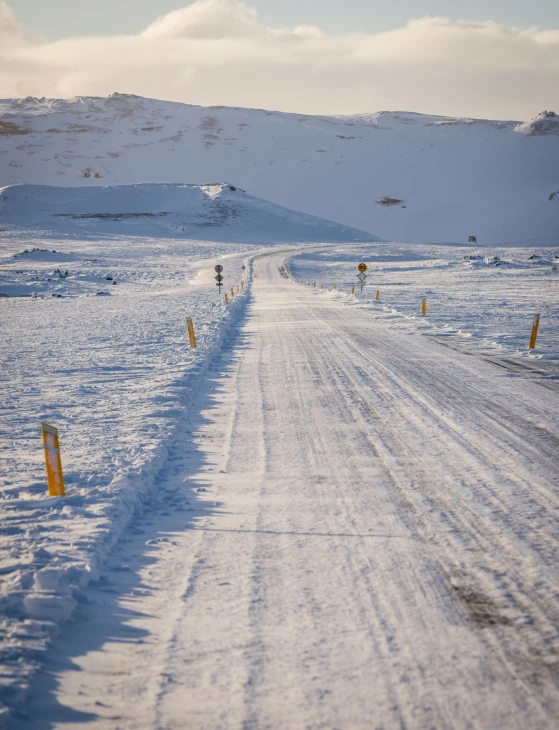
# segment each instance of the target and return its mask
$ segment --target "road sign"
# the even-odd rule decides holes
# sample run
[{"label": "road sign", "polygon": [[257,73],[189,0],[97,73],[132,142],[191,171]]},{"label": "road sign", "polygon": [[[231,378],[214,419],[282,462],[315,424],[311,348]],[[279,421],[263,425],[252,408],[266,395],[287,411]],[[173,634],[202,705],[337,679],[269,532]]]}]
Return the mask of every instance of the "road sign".
[{"label": "road sign", "polygon": [[364,281],[367,277],[368,276],[364,273],[364,269],[360,268],[363,267],[366,269],[366,265],[364,264],[360,264],[358,268],[359,268],[360,272],[357,276],[360,282],[361,286],[361,292],[363,291],[363,287]]},{"label": "road sign", "polygon": [[364,263],[360,263],[358,266],[358,270],[362,273],[366,271],[367,269],[367,265]]},{"label": "road sign", "polygon": [[221,289],[223,278],[222,274],[221,273],[223,270],[223,266],[219,264],[217,264],[214,268],[214,270],[218,273],[215,277],[216,281],[216,285],[218,286],[219,295],[221,293]]}]

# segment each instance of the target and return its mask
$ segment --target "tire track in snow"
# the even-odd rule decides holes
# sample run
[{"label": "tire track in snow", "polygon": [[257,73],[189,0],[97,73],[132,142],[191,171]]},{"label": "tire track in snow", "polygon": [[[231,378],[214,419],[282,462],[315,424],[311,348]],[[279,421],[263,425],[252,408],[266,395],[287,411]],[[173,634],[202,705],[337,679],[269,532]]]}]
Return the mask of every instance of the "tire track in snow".
[{"label": "tire track in snow", "polygon": [[[122,594],[117,603],[146,615],[128,620],[146,630],[145,648],[126,642],[115,654],[109,638],[95,658],[79,657],[82,683],[95,682],[106,710],[89,705],[92,730],[113,730],[117,710],[121,730],[332,730],[453,729],[552,730],[558,713],[557,639],[559,579],[555,570],[558,506],[552,486],[558,460],[549,444],[537,468],[533,468],[534,446],[522,439],[538,438],[557,421],[547,391],[500,378],[489,364],[444,349],[422,337],[396,334],[373,316],[297,286],[279,276],[280,254],[258,258],[249,318],[237,342],[235,362],[223,363],[218,392],[203,412],[205,424],[196,426],[197,450],[207,468],[188,479],[208,490],[214,505],[172,536],[175,543],[156,555],[144,577],[146,596]],[[75,707],[84,707],[70,669],[60,669],[61,696]],[[127,669],[126,657],[136,660],[135,671],[122,674],[115,689],[108,672],[115,657]],[[472,389],[468,395],[456,383],[456,377]]]},{"label": "tire track in snow", "polygon": [[[336,347],[330,346],[328,353],[322,353],[321,361],[328,364],[326,370],[330,369],[331,380],[328,384],[330,392],[335,392],[345,397],[359,391],[363,392],[363,388],[349,375],[349,368],[353,363],[348,367],[343,364],[348,360],[345,356],[337,356]],[[335,415],[343,415],[345,420],[351,420],[351,414],[359,410],[359,403],[362,407],[360,412],[365,416],[364,421],[369,423],[381,420],[377,412],[370,407],[366,400],[360,400],[357,404],[354,398],[350,398],[344,413]],[[394,444],[396,440],[393,433],[390,440],[391,431],[390,424],[385,422],[380,425],[380,433],[377,437],[377,442],[392,440],[391,453],[406,453],[405,444],[401,442]],[[437,727],[441,726],[446,727],[449,719],[439,717],[428,719]],[[449,590],[444,588],[438,592],[446,601],[447,607],[454,599],[448,596]],[[425,535],[418,531],[413,519],[409,526],[425,540]],[[409,459],[409,465],[413,464],[416,480],[419,475],[412,459]],[[431,567],[431,571],[441,573],[439,566],[435,564]],[[368,444],[371,451],[375,452],[375,447],[372,443]],[[428,580],[430,575],[424,574],[423,581]],[[391,474],[392,469],[386,466],[387,474]],[[389,622],[385,619],[383,626],[388,626]],[[373,595],[374,591],[370,585],[370,594]],[[311,351],[306,354],[311,357]]]},{"label": "tire track in snow", "polygon": [[[445,402],[441,394],[445,394],[445,387],[433,388],[433,384],[441,381],[437,381],[437,375],[422,367],[418,362],[419,358],[412,356],[414,372],[424,373],[423,379],[416,377],[413,387],[406,378],[399,377],[399,373],[405,373],[410,356],[400,345],[397,353],[399,360],[397,366],[394,358],[388,360],[389,365],[384,364],[382,355],[386,355],[387,346],[383,346],[383,338],[391,340],[391,336],[384,329],[371,336],[370,330],[366,339],[359,330],[363,329],[352,322],[351,339],[357,340],[361,347],[359,348],[352,344],[354,357],[350,359],[350,368],[356,360],[368,360],[377,372],[370,366],[368,376],[375,385],[379,385],[378,371],[382,372],[383,380],[391,381],[401,393],[402,399],[407,402],[405,416],[408,428],[416,422],[410,433],[410,442],[423,444],[426,440],[421,436],[430,427],[424,416],[428,416],[427,421],[437,418],[441,421],[439,413],[435,417],[433,402],[441,409]],[[525,600],[523,608],[526,614],[526,624],[530,624],[533,618],[538,619],[538,636],[529,638],[536,638],[535,645],[519,656],[515,657],[517,663],[524,664],[523,673],[532,682],[542,681],[537,675],[536,663],[539,658],[542,665],[540,669],[541,674],[549,673],[549,668],[545,664],[546,659],[555,664],[553,648],[548,646],[556,637],[557,594],[554,582],[545,584],[545,590],[542,590],[542,571],[534,575],[537,558],[531,561],[521,554],[526,552],[526,545],[519,544],[518,536],[509,536],[508,540],[507,559],[504,560],[500,571],[494,570],[496,574],[507,574],[507,566],[513,570],[521,597]],[[444,420],[448,430],[453,434],[453,438],[447,441],[446,448],[454,448],[454,453],[438,454],[439,462],[443,464],[452,462],[458,445],[459,450],[466,451],[469,457],[478,461],[477,467],[482,469],[485,461],[486,473],[481,475],[467,475],[465,480],[459,469],[452,470],[451,479],[447,479],[449,485],[469,482],[471,487],[479,488],[481,492],[489,492],[495,501],[497,495],[495,486],[499,480],[503,481],[503,464],[506,460],[501,459],[501,473],[497,468],[487,469],[487,465],[495,462],[495,445],[507,436],[510,442],[511,427],[520,422],[527,433],[519,435],[513,433],[512,440],[514,446],[508,450],[508,458],[516,457],[513,471],[523,471],[522,466],[523,461],[530,465],[530,457],[534,450],[526,440],[526,436],[543,432],[553,441],[553,435],[523,418],[509,419],[510,425],[506,433],[495,426],[490,415],[486,419],[487,423],[481,432],[486,436],[491,434],[493,452],[491,446],[481,449],[477,443],[476,448],[468,447],[467,429],[462,428],[449,417]],[[437,510],[441,510],[447,507],[447,515],[451,514],[451,526],[454,520],[456,531],[462,536],[476,536],[473,544],[466,549],[475,550],[486,555],[501,555],[508,538],[501,533],[499,541],[485,539],[481,530],[476,530],[476,523],[480,516],[464,502],[464,515],[457,517],[450,505],[446,503],[436,491],[431,503],[434,518]],[[518,597],[507,595],[506,584],[501,587],[501,594],[496,602],[474,591],[471,586],[466,590],[464,586],[454,586],[459,596],[465,601],[469,601],[469,609],[476,620],[507,624],[516,622],[502,615],[487,615],[487,610],[503,610],[503,606],[514,604]],[[557,453],[554,460],[549,458],[543,460],[543,466],[538,470],[543,477],[535,488],[536,493],[539,491],[543,493],[545,503],[541,509],[555,515],[555,527],[557,512],[557,499],[553,500],[548,477],[557,472]],[[517,499],[521,492],[521,488],[534,490],[534,478],[529,482],[527,478],[526,469],[520,478],[517,473],[503,482],[512,481],[516,486],[516,492],[512,496]],[[420,486],[433,492],[432,484],[436,481],[437,472],[443,472],[432,459],[431,479],[427,474],[420,481]],[[392,420],[385,419],[379,439],[386,441],[386,435],[395,429]],[[420,476],[421,462],[426,460],[417,452],[414,457],[417,464],[413,465],[414,477]],[[392,453],[414,454],[412,450],[403,442],[395,448],[391,449]],[[348,368],[342,364],[348,358],[340,358],[337,363],[339,371],[343,373],[342,379],[348,377]],[[340,392],[353,394],[357,391],[355,378],[348,389],[339,388]],[[366,402],[355,399],[353,405],[357,408],[371,411]],[[464,394],[451,386],[448,390],[452,391],[452,396],[464,402]],[[423,538],[429,541],[436,540],[428,529],[423,529]],[[486,394],[484,405],[491,410],[495,399],[488,399]],[[501,495],[499,510],[505,506],[506,489],[505,494]],[[496,532],[494,524],[486,523],[484,527],[489,527],[489,533]],[[433,440],[431,438],[427,452],[433,452]],[[415,520],[423,512],[420,506],[416,511]],[[374,354],[379,345],[382,352],[380,357]],[[421,415],[419,419],[413,412],[420,408]],[[456,579],[457,574],[453,575],[449,570],[452,584]],[[443,534],[448,531],[448,526],[441,525]],[[378,418],[378,411],[371,415],[371,419]],[[551,556],[556,550],[556,541],[551,550]],[[391,349],[395,350],[399,344],[397,340]],[[486,415],[474,410],[479,421],[479,415]],[[442,378],[442,386],[450,385]],[[518,520],[517,529],[522,525],[522,520]],[[480,605],[485,602],[485,608],[480,611]],[[474,506],[479,509],[479,495],[477,495],[478,503]],[[552,676],[552,683],[556,683],[556,677]],[[331,383],[331,389],[336,387],[336,383]],[[330,354],[331,359],[336,359],[334,354]],[[467,463],[467,459],[462,459],[462,464]],[[518,674],[518,665],[513,672]],[[424,396],[430,392],[430,399]],[[495,403],[497,413],[499,404]],[[528,576],[528,585],[524,585]],[[534,601],[533,593],[538,597]],[[528,433],[532,426],[532,434]],[[551,674],[555,674],[551,666]],[[448,555],[445,561],[448,565]],[[504,563],[506,569],[501,569]],[[483,567],[488,572],[488,566]],[[511,503],[510,497],[507,506]],[[550,558],[549,554],[543,557]],[[483,443],[481,436],[479,442]],[[369,331],[371,322],[369,319]],[[439,426],[439,432],[443,431]],[[455,499],[457,495],[449,499]],[[478,579],[480,571],[478,568]]]}]

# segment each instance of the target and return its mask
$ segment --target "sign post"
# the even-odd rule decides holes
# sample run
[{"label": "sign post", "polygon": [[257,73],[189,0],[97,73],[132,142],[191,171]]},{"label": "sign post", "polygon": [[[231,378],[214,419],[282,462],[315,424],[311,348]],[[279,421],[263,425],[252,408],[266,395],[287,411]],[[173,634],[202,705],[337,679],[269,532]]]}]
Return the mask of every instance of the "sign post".
[{"label": "sign post", "polygon": [[532,330],[529,346],[529,349],[535,349],[540,319],[540,312],[534,315]]},{"label": "sign post", "polygon": [[365,279],[368,277],[365,273],[367,269],[367,265],[364,263],[360,263],[357,268],[358,268],[359,273],[357,276],[360,282],[361,286],[360,290],[362,293]]},{"label": "sign post", "polygon": [[44,448],[49,496],[65,496],[64,480],[63,476],[58,435],[58,428],[41,421],[42,437]]},{"label": "sign post", "polygon": [[189,339],[190,344],[191,348],[197,348],[197,343],[195,335],[194,327],[192,318],[186,316],[186,322]]},{"label": "sign post", "polygon": [[219,295],[221,296],[221,286],[222,288],[223,277],[221,273],[223,270],[223,266],[219,264],[214,267],[214,270],[218,273],[215,277],[217,283]]}]

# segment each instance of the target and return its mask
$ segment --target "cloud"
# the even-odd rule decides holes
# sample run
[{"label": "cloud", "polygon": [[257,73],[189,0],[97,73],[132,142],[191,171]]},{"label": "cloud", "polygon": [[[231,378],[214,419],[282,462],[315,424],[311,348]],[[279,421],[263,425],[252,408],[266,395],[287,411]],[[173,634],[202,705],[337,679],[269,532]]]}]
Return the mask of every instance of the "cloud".
[{"label": "cloud", "polygon": [[160,17],[143,32],[142,36],[146,38],[216,38],[247,37],[261,35],[265,35],[268,29],[258,22],[256,11],[248,6],[243,2],[232,3],[227,0],[199,0],[191,5],[171,12],[164,16]]},{"label": "cloud", "polygon": [[8,5],[0,1],[0,96],[47,96],[104,95],[117,91],[200,104],[245,106],[311,113],[355,113],[390,109],[507,119],[528,119],[544,108],[559,108],[559,30],[521,29],[490,22],[451,21],[437,16],[411,20],[405,27],[377,34],[328,35],[316,27],[274,28],[261,23],[253,7],[234,0],[200,0],[157,19],[139,35],[75,38],[45,43],[21,31]]},{"label": "cloud", "polygon": [[16,21],[13,11],[4,0],[0,0],[0,48],[5,48],[17,46],[35,40],[39,40],[37,36],[33,37],[26,34]]},{"label": "cloud", "polygon": [[40,33],[33,31],[25,31],[17,22],[14,14],[11,8],[5,0],[0,0],[0,55],[7,50],[31,44],[38,44],[44,42],[44,38]]},{"label": "cloud", "polygon": [[283,41],[290,39],[295,40],[306,37],[320,37],[322,33],[319,28],[308,26],[300,26],[293,29],[276,29],[263,25],[258,21],[256,10],[245,3],[233,0],[198,0],[191,5],[171,12],[164,16],[160,17],[140,35],[145,38],[166,39],[175,38],[221,39],[235,38],[272,39]]}]

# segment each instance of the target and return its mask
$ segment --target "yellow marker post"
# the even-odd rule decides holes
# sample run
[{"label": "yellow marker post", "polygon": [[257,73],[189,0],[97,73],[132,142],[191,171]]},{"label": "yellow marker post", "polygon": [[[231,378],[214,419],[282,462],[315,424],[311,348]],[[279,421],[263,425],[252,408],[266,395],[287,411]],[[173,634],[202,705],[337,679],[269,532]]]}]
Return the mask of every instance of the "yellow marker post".
[{"label": "yellow marker post", "polygon": [[232,287],[231,289],[231,298],[235,297],[234,296],[234,291]]},{"label": "yellow marker post", "polygon": [[310,286],[310,281],[308,281],[307,286],[311,287]]},{"label": "yellow marker post", "polygon": [[323,283],[321,288],[322,288],[323,291],[324,287],[324,285]]},{"label": "yellow marker post", "polygon": [[65,492],[63,474],[61,461],[59,441],[57,428],[41,421],[42,437],[45,456],[49,496],[65,496]]},{"label": "yellow marker post", "polygon": [[229,303],[227,302],[229,301],[227,293],[224,294],[224,299],[225,303]]},{"label": "yellow marker post", "polygon": [[240,287],[238,284],[236,289],[237,293],[241,292],[240,291]]},{"label": "yellow marker post", "polygon": [[314,282],[313,287],[314,288],[316,288],[316,282]]},{"label": "yellow marker post", "polygon": [[196,348],[197,345],[192,318],[186,316],[186,322],[190,343],[191,348]]},{"label": "yellow marker post", "polygon": [[536,341],[538,332],[540,317],[540,312],[534,315],[532,330],[529,347],[529,349],[535,349],[536,345]]},{"label": "yellow marker post", "polygon": [[427,305],[426,298],[423,298],[421,308],[421,314],[424,316],[426,316],[427,312]]},{"label": "yellow marker post", "polygon": [[377,290],[376,293],[375,300],[377,300],[377,302],[380,298],[380,290]]},{"label": "yellow marker post", "polygon": [[355,292],[355,288],[353,285],[352,288],[351,293],[354,294]]},{"label": "yellow marker post", "polygon": [[336,285],[334,285],[333,288],[333,290],[336,290]]}]

